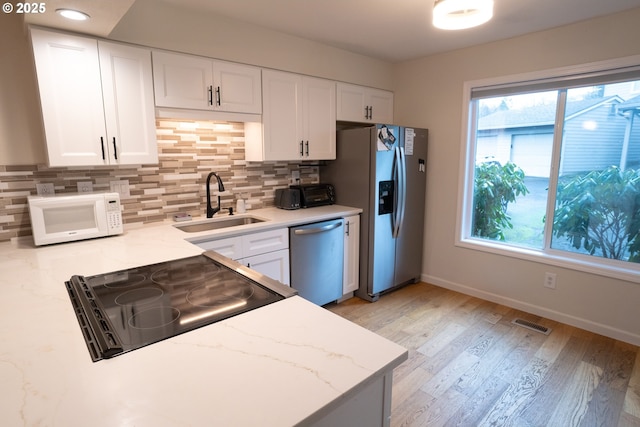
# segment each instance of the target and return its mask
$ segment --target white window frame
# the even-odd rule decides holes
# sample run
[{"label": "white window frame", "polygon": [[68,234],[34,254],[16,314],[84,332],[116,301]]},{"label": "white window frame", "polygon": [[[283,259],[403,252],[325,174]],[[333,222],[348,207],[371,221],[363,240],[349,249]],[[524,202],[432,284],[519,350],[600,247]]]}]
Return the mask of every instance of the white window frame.
[{"label": "white window frame", "polygon": [[[472,90],[481,88],[504,87],[525,88],[529,83],[533,84],[547,80],[569,82],[587,74],[601,73],[605,75],[622,69],[640,66],[640,54],[629,57],[533,72],[464,82],[463,89],[459,174],[458,202],[456,219],[455,245],[459,247],[570,269],[633,282],[640,283],[640,264],[557,250],[550,248],[551,227],[545,227],[545,248],[538,250],[511,245],[507,243],[478,238],[471,236],[471,227],[475,160],[475,140],[476,130],[470,112],[472,105]],[[557,166],[559,161],[561,144],[554,140],[549,194],[555,194],[557,182]],[[553,206],[549,204],[547,210],[547,218],[552,218]]]}]

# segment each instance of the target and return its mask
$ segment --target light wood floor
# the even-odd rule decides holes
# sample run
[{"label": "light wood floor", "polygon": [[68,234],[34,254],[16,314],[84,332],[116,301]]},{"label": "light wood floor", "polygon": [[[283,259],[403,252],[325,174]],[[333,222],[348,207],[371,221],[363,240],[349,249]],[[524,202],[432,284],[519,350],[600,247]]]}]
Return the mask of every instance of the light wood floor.
[{"label": "light wood floor", "polygon": [[[409,359],[393,372],[392,426],[514,426],[531,427],[610,426],[615,427],[640,426],[640,354],[638,347],[479,299],[419,282],[385,295],[373,304],[355,297],[340,304],[327,305],[328,309],[409,349]],[[510,323],[516,316],[553,329],[548,336]]]}]

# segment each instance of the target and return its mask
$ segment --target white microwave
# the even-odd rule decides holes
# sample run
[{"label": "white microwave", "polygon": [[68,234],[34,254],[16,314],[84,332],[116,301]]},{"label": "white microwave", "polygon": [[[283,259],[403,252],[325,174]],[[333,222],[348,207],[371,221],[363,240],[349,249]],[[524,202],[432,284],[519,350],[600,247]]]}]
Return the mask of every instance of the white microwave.
[{"label": "white microwave", "polygon": [[34,241],[36,246],[88,239],[119,234],[123,233],[123,225],[119,193],[85,193],[83,194],[68,194],[45,196],[28,196],[28,202]]}]

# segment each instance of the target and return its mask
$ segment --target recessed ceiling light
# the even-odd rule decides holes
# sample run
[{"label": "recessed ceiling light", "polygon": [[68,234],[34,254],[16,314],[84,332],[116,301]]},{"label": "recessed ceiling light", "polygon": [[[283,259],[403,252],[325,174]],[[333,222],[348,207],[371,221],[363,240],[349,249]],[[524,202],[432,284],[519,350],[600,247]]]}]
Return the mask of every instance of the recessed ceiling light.
[{"label": "recessed ceiling light", "polygon": [[435,0],[433,12],[433,25],[438,28],[449,30],[456,30],[474,27],[482,24],[490,20],[493,15],[493,0]]},{"label": "recessed ceiling light", "polygon": [[56,9],[56,12],[62,16],[68,19],[79,21],[82,21],[87,20],[91,17],[86,13],[71,9]]}]

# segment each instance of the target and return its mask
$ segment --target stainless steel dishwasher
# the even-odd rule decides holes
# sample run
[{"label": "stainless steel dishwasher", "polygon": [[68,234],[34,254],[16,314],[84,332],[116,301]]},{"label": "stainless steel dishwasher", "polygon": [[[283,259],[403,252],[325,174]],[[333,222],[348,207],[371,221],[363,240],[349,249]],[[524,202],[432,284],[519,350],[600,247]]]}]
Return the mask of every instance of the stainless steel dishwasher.
[{"label": "stainless steel dishwasher", "polygon": [[293,227],[289,228],[290,238],[290,264],[291,274],[290,279],[291,287],[298,291],[300,296],[318,305],[323,305],[336,300],[342,297],[343,281],[344,241],[344,225],[342,219],[331,220]]}]

